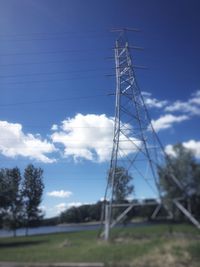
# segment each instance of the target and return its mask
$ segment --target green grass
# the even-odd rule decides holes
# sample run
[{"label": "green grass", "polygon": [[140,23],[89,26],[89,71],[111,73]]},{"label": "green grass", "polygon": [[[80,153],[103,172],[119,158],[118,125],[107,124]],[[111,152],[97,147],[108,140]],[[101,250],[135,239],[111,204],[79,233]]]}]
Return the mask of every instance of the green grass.
[{"label": "green grass", "polygon": [[188,250],[193,260],[198,261],[200,262],[200,241],[196,242],[188,246]]},{"label": "green grass", "polygon": [[[133,262],[137,259],[145,257],[158,248],[161,249],[167,242],[171,240],[169,237],[169,229],[167,225],[155,225],[155,226],[115,229],[112,233],[111,241],[107,243],[97,238],[97,231],[88,231],[72,233],[62,233],[27,237],[5,238],[0,238],[0,261],[33,262],[97,262],[125,264]],[[199,235],[199,232],[194,228],[187,225],[177,225],[172,227],[175,234],[180,233],[187,235]],[[188,246],[189,255],[198,255],[198,250],[200,253],[200,243],[193,243]],[[175,252],[180,256],[180,248],[175,248]]]}]

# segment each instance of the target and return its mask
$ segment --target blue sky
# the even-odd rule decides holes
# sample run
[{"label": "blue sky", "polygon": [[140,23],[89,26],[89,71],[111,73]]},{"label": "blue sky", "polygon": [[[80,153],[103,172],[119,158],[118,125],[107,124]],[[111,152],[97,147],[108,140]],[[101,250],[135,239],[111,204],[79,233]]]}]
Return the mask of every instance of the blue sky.
[{"label": "blue sky", "polygon": [[[146,102],[156,129],[164,145],[169,153],[173,153],[170,145],[182,141],[186,147],[193,150],[197,158],[200,158],[199,118],[200,112],[200,80],[199,76],[200,62],[200,22],[199,11],[200,5],[198,0],[161,0],[111,0],[107,1],[87,0],[0,0],[0,7],[0,153],[1,167],[10,167],[19,166],[22,171],[29,162],[44,169],[45,190],[42,205],[48,217],[57,214],[64,208],[82,203],[94,203],[104,195],[107,170],[109,166],[109,146],[112,135],[112,122],[111,118],[114,114],[114,97],[106,95],[115,91],[115,79],[106,75],[115,73],[113,60],[107,59],[114,56],[113,48],[117,35],[109,31],[113,28],[123,27],[140,28],[141,33],[129,33],[129,43],[146,48],[141,52],[134,51],[133,58],[135,64],[148,66],[148,70],[137,70],[136,74],[141,90],[146,92]],[[137,193],[139,197],[154,196],[148,189],[144,189],[141,184]]]}]

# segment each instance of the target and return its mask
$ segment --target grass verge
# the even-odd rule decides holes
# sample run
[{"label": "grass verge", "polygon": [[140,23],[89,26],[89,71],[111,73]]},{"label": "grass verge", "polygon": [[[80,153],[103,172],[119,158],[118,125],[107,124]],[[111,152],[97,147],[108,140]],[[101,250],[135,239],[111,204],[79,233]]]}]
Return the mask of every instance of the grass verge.
[{"label": "grass verge", "polygon": [[129,228],[115,229],[112,233],[110,242],[107,243],[97,238],[97,231],[89,231],[70,233],[62,233],[27,237],[5,238],[0,238],[0,261],[29,262],[102,262],[109,266],[143,266],[147,267],[184,266],[188,263],[192,267],[199,261],[200,249],[200,243],[198,239],[200,235],[199,231],[192,227],[187,225],[177,225],[173,226],[173,232],[168,226],[164,225],[158,225],[141,227]]}]

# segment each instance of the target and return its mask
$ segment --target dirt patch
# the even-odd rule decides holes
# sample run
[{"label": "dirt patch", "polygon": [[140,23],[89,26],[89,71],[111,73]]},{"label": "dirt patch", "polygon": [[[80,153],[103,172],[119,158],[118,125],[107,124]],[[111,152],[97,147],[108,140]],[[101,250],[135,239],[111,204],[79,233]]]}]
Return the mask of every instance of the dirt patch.
[{"label": "dirt patch", "polygon": [[72,243],[67,239],[63,241],[59,246],[59,248],[71,247],[72,245]]},{"label": "dirt patch", "polygon": [[187,242],[194,241],[199,241],[200,239],[200,235],[199,235],[188,233],[172,232],[174,233],[168,233],[160,235],[144,235],[146,234],[140,235],[125,236],[116,237],[112,239],[112,243],[119,243],[123,244],[132,243],[136,244],[138,243],[142,244],[147,243],[151,241],[159,238],[159,239],[164,240],[168,243],[171,241],[178,241],[187,240]]},{"label": "dirt patch", "polygon": [[188,233],[174,232],[170,234],[166,234],[165,237],[169,238],[170,240],[170,238],[181,239],[185,239],[193,241],[196,240],[198,240],[196,241],[200,240],[200,235],[198,234]]},{"label": "dirt patch", "polygon": [[132,238],[126,238],[120,237],[115,239],[114,238],[113,243],[118,244],[130,244],[128,243],[137,244],[142,244],[146,243],[151,242],[151,239],[149,238],[136,238],[138,239]]},{"label": "dirt patch", "polygon": [[[123,264],[119,263],[118,265],[113,265],[116,267],[126,267],[124,266],[131,267],[169,267],[198,267],[200,266],[198,262],[194,261],[191,257],[190,253],[188,251],[188,245],[193,243],[194,240],[199,240],[200,236],[192,234],[184,234],[175,233],[168,235],[162,235],[162,243],[158,246],[153,249],[147,254],[142,256],[127,264]],[[136,244],[147,243],[152,241],[152,237],[145,237],[139,238],[138,235],[136,239],[134,236],[127,238],[119,237],[114,239],[113,242],[117,244],[124,244],[128,243],[130,244]]]},{"label": "dirt patch", "polygon": [[166,267],[186,267],[190,266],[191,267],[197,267],[196,263],[192,261],[190,255],[186,249],[186,247],[188,244],[188,240],[181,238],[181,240],[166,240],[166,244],[162,245],[162,247],[154,249],[154,250],[147,255],[137,260],[132,263],[132,266],[143,267],[161,267],[159,266]]}]

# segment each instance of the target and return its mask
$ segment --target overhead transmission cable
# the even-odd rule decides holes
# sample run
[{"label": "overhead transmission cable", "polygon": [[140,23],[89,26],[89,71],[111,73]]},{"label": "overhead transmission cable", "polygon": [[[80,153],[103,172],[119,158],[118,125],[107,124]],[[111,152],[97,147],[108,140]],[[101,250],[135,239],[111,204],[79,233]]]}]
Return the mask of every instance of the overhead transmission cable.
[{"label": "overhead transmission cable", "polygon": [[58,82],[67,81],[74,80],[79,81],[77,80],[90,79],[99,77],[99,75],[92,75],[94,76],[77,77],[69,78],[55,79],[39,80],[23,81],[12,82],[12,81],[7,82],[3,82],[3,84],[8,85],[6,84],[11,84],[15,85],[20,84],[30,84],[41,83]]},{"label": "overhead transmission cable", "polygon": [[[30,36],[51,35],[73,35],[94,34],[102,34],[102,33],[106,34],[108,32],[106,31],[100,31],[92,30],[88,30],[86,31],[67,31],[51,32],[35,32],[19,33],[14,33],[0,34],[0,38],[5,37],[15,37]],[[110,36],[109,34],[108,36]]]},{"label": "overhead transmission cable", "polygon": [[[67,49],[63,50],[47,51],[41,51],[25,52],[21,52],[5,53],[1,53],[0,56],[16,56],[20,55],[18,56],[25,55],[33,55],[50,54],[55,54],[70,53],[85,52],[83,53],[88,52],[95,52],[98,50],[95,48],[92,48],[88,49]],[[108,48],[101,48],[102,50],[104,49],[108,50]]]},{"label": "overhead transmission cable", "polygon": [[[27,39],[23,38],[12,38],[14,37],[7,39],[0,37],[0,41],[7,42],[21,42],[38,41],[46,41],[53,40],[51,41],[56,40],[54,41],[60,40],[64,40],[70,38],[67,36],[61,36],[57,37],[46,37],[30,38]],[[106,35],[102,35],[90,36],[83,35],[79,36],[73,36],[77,38],[77,37],[82,38],[91,38],[89,39],[94,38],[109,38],[111,37]]]},{"label": "overhead transmission cable", "polygon": [[25,105],[45,103],[62,102],[66,101],[86,99],[97,98],[99,99],[99,97],[106,97],[109,95],[104,94],[100,94],[98,95],[94,95],[82,96],[78,96],[63,98],[54,99],[40,100],[31,101],[23,102],[19,102],[3,104],[0,104],[0,107],[7,107],[14,106]]},{"label": "overhead transmission cable", "polygon": [[4,75],[0,75],[0,78],[18,77],[34,76],[49,75],[66,74],[75,73],[92,72],[104,71],[108,71],[108,69],[102,68],[98,69],[91,69],[75,70],[63,71],[47,72],[28,73],[24,74],[20,74]]},{"label": "overhead transmission cable", "polygon": [[102,57],[98,58],[93,58],[82,59],[78,58],[80,59],[67,60],[69,59],[61,60],[48,61],[32,62],[28,62],[12,63],[14,62],[10,63],[6,63],[0,64],[0,67],[14,66],[23,65],[21,66],[26,65],[35,65],[52,64],[61,63],[62,64],[66,63],[83,62],[89,62],[94,61],[96,62],[98,60],[102,60]]}]

